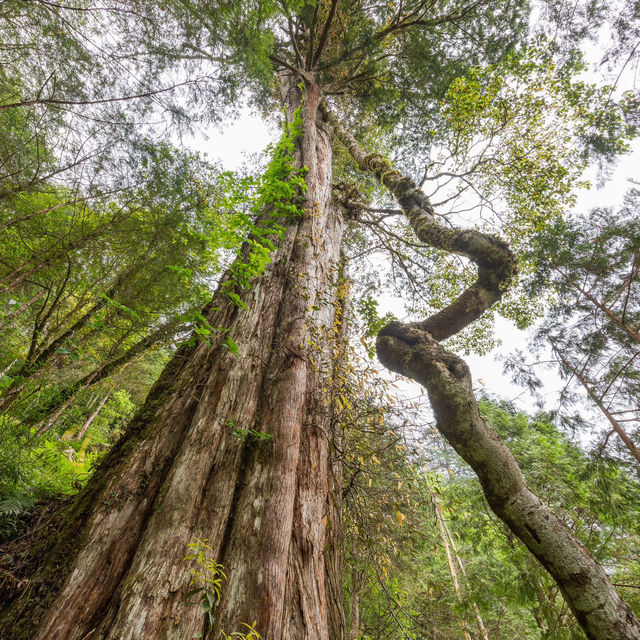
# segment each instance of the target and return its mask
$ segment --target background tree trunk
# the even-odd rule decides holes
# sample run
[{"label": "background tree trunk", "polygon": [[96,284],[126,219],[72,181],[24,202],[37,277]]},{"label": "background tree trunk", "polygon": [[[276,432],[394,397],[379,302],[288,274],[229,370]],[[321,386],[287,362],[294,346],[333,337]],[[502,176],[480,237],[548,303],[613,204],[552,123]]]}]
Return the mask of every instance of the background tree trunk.
[{"label": "background tree trunk", "polygon": [[85,421],[82,426],[78,432],[73,438],[75,440],[82,440],[86,432],[91,425],[95,419],[100,413],[102,409],[113,393],[113,389],[110,389],[99,402],[96,408],[89,416]]},{"label": "background tree trunk", "polygon": [[[186,603],[190,577],[186,546],[196,538],[208,540],[229,579],[222,585],[222,601],[215,612],[216,629],[230,633],[253,621],[264,640],[344,638],[341,574],[341,469],[331,455],[331,440],[336,436],[326,390],[333,366],[332,339],[341,308],[338,277],[343,224],[341,212],[331,202],[331,146],[327,128],[316,124],[317,88],[307,85],[303,102],[295,83],[283,78],[282,94],[289,118],[300,105],[305,133],[296,143],[297,165],[308,167],[305,216],[286,222],[286,230],[266,271],[244,298],[248,311],[233,305],[220,289],[205,314],[212,326],[226,328],[240,349],[237,356],[222,345],[223,334],[211,345],[182,346],[153,388],[144,407],[60,524],[57,547],[50,553],[26,595],[7,614],[4,628],[12,638],[34,638],[38,640],[124,639],[190,639],[205,628],[202,610]],[[270,439],[252,437],[251,431],[267,433]]]}]

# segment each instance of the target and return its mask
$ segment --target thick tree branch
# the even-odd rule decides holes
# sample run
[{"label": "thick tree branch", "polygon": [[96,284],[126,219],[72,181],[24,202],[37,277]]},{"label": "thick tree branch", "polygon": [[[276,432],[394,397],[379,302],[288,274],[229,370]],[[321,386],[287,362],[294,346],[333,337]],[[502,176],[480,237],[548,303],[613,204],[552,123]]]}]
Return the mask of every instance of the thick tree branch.
[{"label": "thick tree branch", "polygon": [[471,230],[447,229],[438,224],[427,196],[409,179],[396,170],[388,160],[376,154],[366,155],[353,137],[325,106],[322,113],[361,170],[371,173],[396,197],[418,238],[430,246],[471,258],[478,267],[478,280],[449,306],[425,321],[411,324],[392,322],[380,331],[377,342],[378,357],[386,367],[418,382],[426,388],[436,417],[436,426],[449,443],[477,474],[488,502],[493,510],[541,563],[558,584],[566,600],[588,637],[593,640],[639,640],[640,625],[632,610],[618,595],[604,570],[590,553],[553,512],[528,487],[516,459],[480,415],[474,395],[470,371],[463,360],[440,345],[439,341],[456,333],[477,318],[501,297],[515,276],[515,259],[506,244],[500,239]]},{"label": "thick tree branch", "polygon": [[294,74],[305,80],[310,83],[314,82],[313,81],[309,74],[305,71],[290,64],[286,61],[281,59],[274,55],[270,55],[269,58],[275,64],[290,71]]},{"label": "thick tree branch", "polygon": [[472,230],[461,230],[444,227],[437,223],[434,210],[426,195],[409,179],[393,168],[389,160],[377,154],[366,155],[352,136],[324,106],[322,111],[332,126],[337,137],[347,148],[361,170],[373,174],[397,199],[418,238],[427,245],[469,258],[478,265],[478,277],[475,283],[466,290],[446,308],[415,326],[430,333],[435,340],[440,341],[454,335],[482,315],[491,305],[499,300],[514,278],[516,271],[515,259],[503,240]]}]

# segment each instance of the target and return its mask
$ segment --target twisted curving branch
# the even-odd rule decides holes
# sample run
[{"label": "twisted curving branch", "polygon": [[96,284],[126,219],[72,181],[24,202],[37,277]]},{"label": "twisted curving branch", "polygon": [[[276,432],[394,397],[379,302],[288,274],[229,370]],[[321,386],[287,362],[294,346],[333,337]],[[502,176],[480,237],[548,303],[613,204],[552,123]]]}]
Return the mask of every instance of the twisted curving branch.
[{"label": "twisted curving branch", "polygon": [[353,137],[324,104],[320,113],[332,127],[337,138],[349,151],[360,170],[370,173],[395,196],[417,236],[426,245],[470,258],[478,267],[477,280],[447,307],[424,321],[407,324],[393,321],[380,331],[377,342],[378,358],[387,368],[417,381],[426,388],[436,419],[436,426],[450,444],[477,474],[488,502],[493,510],[538,559],[557,583],[588,638],[595,640],[640,640],[640,624],[629,606],[619,597],[604,570],[590,553],[546,504],[531,492],[513,455],[480,416],[473,391],[470,371],[463,359],[440,346],[439,341],[455,334],[475,320],[502,296],[515,276],[516,266],[513,254],[501,239],[472,230],[445,228],[438,224],[428,197],[408,178],[395,169],[389,160],[377,154],[366,155]]},{"label": "twisted curving branch", "polygon": [[466,290],[449,306],[422,322],[411,325],[429,333],[436,341],[441,341],[455,334],[481,316],[490,306],[501,298],[516,274],[516,261],[506,243],[500,239],[474,230],[461,230],[442,226],[437,223],[433,209],[427,196],[409,179],[396,170],[388,159],[378,154],[366,155],[352,136],[323,104],[321,111],[326,120],[330,123],[336,136],[347,148],[360,170],[371,174],[395,196],[418,238],[429,246],[470,258],[478,265],[478,276],[476,282]]}]

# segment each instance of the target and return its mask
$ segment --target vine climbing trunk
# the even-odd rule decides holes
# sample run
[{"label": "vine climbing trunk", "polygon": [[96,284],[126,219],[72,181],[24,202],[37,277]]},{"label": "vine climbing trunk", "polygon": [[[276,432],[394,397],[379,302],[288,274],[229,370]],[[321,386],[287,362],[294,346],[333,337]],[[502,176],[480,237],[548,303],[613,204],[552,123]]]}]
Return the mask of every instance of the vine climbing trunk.
[{"label": "vine climbing trunk", "polygon": [[[264,640],[338,640],[344,637],[341,573],[341,478],[339,465],[332,456],[332,441],[338,437],[327,392],[333,374],[335,342],[341,320],[340,248],[343,229],[342,214],[331,198],[331,145],[327,126],[317,118],[318,89],[309,82],[303,95],[291,78],[282,75],[282,99],[290,122],[299,108],[303,125],[293,153],[297,168],[305,167],[307,189],[300,215],[280,222],[285,227],[263,275],[252,282],[250,290],[241,292],[241,306],[225,293],[234,284],[232,269],[204,314],[215,331],[211,344],[182,345],[163,373],[123,439],[113,448],[83,494],[62,516],[53,548],[45,553],[27,592],[2,613],[4,637],[44,640],[131,640],[190,639],[201,632],[207,638],[243,630],[242,623],[253,624]],[[215,629],[208,628],[200,607],[187,604],[190,577],[186,546],[196,539],[207,540],[214,560],[223,565],[228,578],[222,585],[221,600],[213,612]],[[252,249],[248,243],[243,250],[246,261]]]},{"label": "vine climbing trunk", "polygon": [[473,391],[470,371],[463,360],[440,345],[440,341],[453,335],[478,318],[494,303],[500,299],[515,275],[515,260],[506,244],[498,238],[472,230],[462,230],[437,224],[429,199],[413,182],[394,168],[389,160],[377,154],[367,155],[331,111],[323,105],[322,114],[361,170],[370,173],[395,196],[418,238],[427,245],[471,259],[479,267],[476,281],[448,306],[424,321],[410,324],[391,322],[378,333],[377,356],[385,366],[422,384],[427,390],[436,419],[436,426],[450,444],[477,474],[491,508],[527,547],[554,579],[588,638],[595,640],[640,640],[640,623],[629,606],[620,598],[603,568],[557,516],[528,487],[515,458],[480,415]]}]

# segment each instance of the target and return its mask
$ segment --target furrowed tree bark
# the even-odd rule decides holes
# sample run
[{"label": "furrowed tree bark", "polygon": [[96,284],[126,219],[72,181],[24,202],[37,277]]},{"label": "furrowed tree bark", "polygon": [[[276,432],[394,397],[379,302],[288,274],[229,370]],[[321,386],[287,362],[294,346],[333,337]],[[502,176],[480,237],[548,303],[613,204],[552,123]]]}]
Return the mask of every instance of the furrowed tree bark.
[{"label": "furrowed tree bark", "polygon": [[[317,120],[317,87],[308,84],[303,101],[295,79],[282,77],[282,94],[289,118],[301,106],[304,133],[296,143],[296,165],[307,167],[304,216],[283,222],[285,230],[267,270],[242,297],[249,310],[237,307],[220,289],[204,314],[212,325],[230,330],[213,338],[212,345],[183,346],[165,369],[141,412],[64,518],[57,535],[59,541],[30,585],[31,592],[5,613],[4,630],[17,640],[108,640],[190,639],[205,628],[202,610],[185,602],[190,580],[187,545],[197,538],[208,540],[227,575],[211,638],[242,629],[241,624],[255,621],[263,640],[340,639],[344,637],[341,576],[340,468],[330,452],[334,426],[324,390],[333,367],[331,337],[341,306],[337,281],[343,223],[341,211],[331,201],[331,140],[326,126]],[[240,348],[237,356],[221,344],[229,334]],[[269,440],[252,437],[251,430],[268,434]],[[246,437],[233,435],[243,429]]]},{"label": "furrowed tree bark", "polygon": [[454,334],[477,318],[503,295],[515,275],[515,259],[503,240],[475,231],[441,227],[436,221],[429,199],[412,181],[393,168],[389,160],[377,154],[366,155],[353,137],[324,105],[323,114],[360,169],[371,174],[396,197],[418,238],[427,245],[470,258],[478,267],[478,279],[450,305],[424,321],[410,324],[392,322],[380,331],[377,341],[377,356],[385,366],[422,384],[427,390],[440,432],[477,474],[490,507],[522,541],[555,580],[585,633],[591,640],[640,640],[640,625],[632,610],[618,595],[604,570],[591,554],[554,513],[529,489],[513,455],[480,416],[473,391],[470,371],[462,359],[442,347],[438,342]]}]

